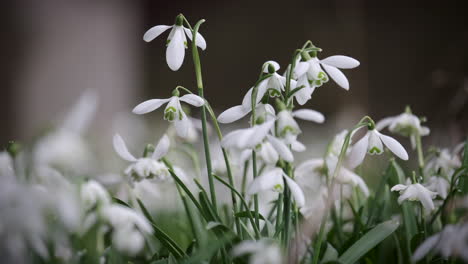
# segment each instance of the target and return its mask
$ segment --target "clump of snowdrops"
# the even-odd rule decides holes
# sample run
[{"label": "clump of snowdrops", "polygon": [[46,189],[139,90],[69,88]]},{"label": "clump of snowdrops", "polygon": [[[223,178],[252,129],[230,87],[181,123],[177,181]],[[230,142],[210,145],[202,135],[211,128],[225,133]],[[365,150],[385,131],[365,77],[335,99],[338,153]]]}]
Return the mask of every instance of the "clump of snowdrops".
[{"label": "clump of snowdrops", "polygon": [[[150,99],[139,104],[132,110],[135,115],[149,114],[165,106],[162,117],[171,125],[155,144],[147,144],[139,151],[141,155],[133,154],[122,135],[115,134],[112,141],[115,152],[127,165],[118,174],[100,173],[93,169],[97,160],[84,136],[97,104],[96,95],[89,91],[85,94],[62,122],[28,147],[12,142],[0,156],[0,246],[0,256],[8,263],[268,263],[451,263],[468,260],[468,226],[465,212],[468,206],[468,150],[461,144],[452,149],[424,149],[421,138],[431,132],[408,106],[402,114],[376,121],[366,115],[353,126],[331,138],[323,157],[313,157],[298,164],[294,153],[306,151],[306,146],[300,142],[302,120],[319,124],[326,120],[321,112],[301,107],[331,80],[344,89],[350,89],[348,80],[341,70],[359,67],[359,61],[347,56],[338,55],[319,59],[321,50],[309,41],[292,52],[291,60],[284,70],[273,60],[260,64],[258,78],[247,91],[241,103],[228,109],[217,116],[205,98],[199,50],[207,49],[207,43],[198,30],[205,20],[200,20],[193,27],[181,13],[172,26],[160,25],[147,30],[143,38],[149,43],[168,30],[166,58],[169,68],[175,72],[182,66],[186,50],[192,51],[197,89],[176,84],[165,99]],[[370,175],[378,184],[371,190],[361,176],[367,173],[362,165],[373,154],[386,161],[377,173]],[[409,153],[399,142],[387,133],[409,138],[412,149]],[[221,124],[235,122],[246,127],[223,133]],[[192,118],[183,103],[200,109],[201,119]],[[417,167],[412,167],[408,160],[417,160]]]}]

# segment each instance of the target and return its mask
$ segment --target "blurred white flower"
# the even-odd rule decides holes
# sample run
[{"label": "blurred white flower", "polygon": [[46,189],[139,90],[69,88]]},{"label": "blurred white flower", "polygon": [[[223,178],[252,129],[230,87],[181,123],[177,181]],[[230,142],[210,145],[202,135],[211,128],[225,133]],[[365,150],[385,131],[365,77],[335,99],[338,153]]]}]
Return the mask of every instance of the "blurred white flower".
[{"label": "blurred white flower", "polygon": [[164,119],[170,122],[174,122],[174,125],[177,133],[180,137],[185,138],[187,137],[191,124],[191,122],[183,110],[180,101],[185,102],[196,107],[200,107],[205,103],[204,99],[196,95],[192,94],[187,94],[181,97],[175,95],[166,99],[154,99],[148,100],[139,104],[133,109],[133,113],[138,114],[145,114],[153,111],[157,109],[163,105],[167,103],[167,105],[164,111]]},{"label": "blurred white flower", "polygon": [[449,224],[444,227],[442,231],[434,235],[429,237],[417,248],[412,257],[412,262],[417,262],[423,258],[429,253],[437,253],[441,255],[445,260],[452,256],[455,257],[459,257],[465,261],[468,261],[468,225],[461,223],[459,224]]},{"label": "blurred white flower", "polygon": [[448,191],[450,187],[450,184],[445,178],[436,176],[431,176],[427,184],[425,184],[425,187],[431,191],[436,192],[440,197],[444,199],[447,197]]},{"label": "blurred white flower", "polygon": [[449,149],[441,149],[436,152],[434,156],[430,158],[430,159],[426,164],[424,170],[426,174],[436,174],[439,172],[447,176],[447,177],[451,177],[453,172],[460,167],[462,163],[460,159],[456,153],[451,153]]},{"label": "blurred white flower", "polygon": [[[369,195],[369,190],[367,185],[361,177],[345,166],[341,166],[341,167],[338,174],[336,179],[340,183],[345,184],[349,184],[354,187],[358,187],[367,198]],[[333,155],[329,155],[326,159],[326,164],[327,166],[329,171],[329,175],[334,175],[338,160],[338,157]]]},{"label": "blurred white flower", "polygon": [[90,171],[95,160],[91,151],[83,136],[94,116],[97,106],[98,98],[95,92],[90,90],[83,93],[76,104],[72,108],[63,121],[59,124],[57,128],[37,142],[33,150],[33,154],[35,165],[39,167],[44,166],[48,166],[56,168],[62,171],[85,174]]},{"label": "blurred white flower", "polygon": [[253,180],[248,189],[246,193],[250,196],[258,193],[263,191],[272,190],[279,192],[284,192],[284,181],[289,189],[296,202],[298,207],[302,207],[305,202],[304,194],[302,190],[299,186],[295,181],[285,174],[281,168],[274,168],[266,171]]},{"label": "blurred white flower", "polygon": [[392,187],[390,191],[397,191],[401,193],[398,199],[399,204],[404,203],[402,202],[406,200],[413,201],[420,201],[423,206],[428,212],[432,211],[435,207],[434,206],[433,199],[436,197],[437,193],[431,191],[422,185],[418,183],[405,185],[401,184],[398,184]]},{"label": "blurred white flower", "polygon": [[305,82],[304,75],[306,75],[308,81],[314,86],[311,87],[320,87],[324,83],[328,82],[328,77],[326,73],[322,70],[322,67],[335,82],[341,87],[347,90],[349,89],[349,82],[346,76],[338,69],[350,69],[358,67],[360,65],[359,61],[347,56],[335,55],[336,56],[331,56],[324,59],[320,60],[315,56],[308,60],[304,62],[300,62],[295,70],[295,74],[302,85]]},{"label": "blurred white flower", "polygon": [[110,204],[111,198],[109,194],[105,188],[97,182],[93,180],[89,180],[81,186],[81,198],[83,205],[85,211],[87,211],[98,205],[104,206]]},{"label": "blurred white flower", "polygon": [[382,134],[376,129],[369,129],[365,135],[358,141],[354,145],[352,150],[349,156],[349,160],[348,164],[353,168],[357,167],[358,165],[362,163],[367,153],[371,155],[375,154],[379,155],[383,153],[384,150],[383,145],[384,145],[392,152],[401,159],[408,160],[408,155],[406,151],[400,143],[393,138]]},{"label": "blurred white flower", "polygon": [[234,130],[227,134],[222,140],[221,145],[226,148],[235,147],[239,149],[252,149],[263,141],[267,136],[270,130],[274,126],[275,122],[274,120],[270,120],[258,125],[253,126],[248,128]]},{"label": "blurred white flower", "polygon": [[[168,65],[171,70],[176,71],[180,68],[183,62],[185,54],[185,50],[187,47],[187,41],[186,36],[192,41],[192,32],[190,29],[183,27],[183,18],[180,14],[176,17],[176,21],[175,25],[170,26],[166,25],[161,25],[155,26],[151,28],[145,33],[143,37],[144,41],[149,42],[151,41],[170,28],[173,28],[169,34],[167,41],[166,60]],[[196,45],[205,51],[207,45],[205,40],[201,34],[197,32],[196,37]]]},{"label": "blurred white flower", "polygon": [[234,257],[245,255],[250,255],[248,264],[279,264],[284,263],[283,258],[280,247],[273,241],[264,239],[257,241],[244,241],[235,246],[231,252]]},{"label": "blurred white flower", "polygon": [[125,206],[113,204],[105,207],[101,210],[101,215],[113,228],[113,232],[112,236],[113,244],[120,251],[130,255],[136,255],[143,249],[145,240],[144,236],[152,233],[153,229],[151,225],[145,217],[139,213]]},{"label": "blurred white flower", "polygon": [[123,159],[133,163],[125,169],[125,174],[133,179],[138,181],[144,179],[154,179],[160,181],[166,181],[172,179],[170,174],[165,164],[158,160],[166,155],[169,150],[170,145],[170,141],[167,135],[163,135],[150,157],[135,158],[128,150],[124,141],[120,135],[116,134],[113,139],[113,145],[115,150],[119,156]]},{"label": "blurred white flower", "polygon": [[386,127],[388,127],[389,131],[406,137],[410,138],[413,149],[416,147],[416,135],[424,136],[429,135],[430,131],[428,127],[422,126],[420,119],[416,116],[410,113],[405,112],[397,116],[389,117],[383,119],[379,121],[376,125],[376,130],[381,130]]}]

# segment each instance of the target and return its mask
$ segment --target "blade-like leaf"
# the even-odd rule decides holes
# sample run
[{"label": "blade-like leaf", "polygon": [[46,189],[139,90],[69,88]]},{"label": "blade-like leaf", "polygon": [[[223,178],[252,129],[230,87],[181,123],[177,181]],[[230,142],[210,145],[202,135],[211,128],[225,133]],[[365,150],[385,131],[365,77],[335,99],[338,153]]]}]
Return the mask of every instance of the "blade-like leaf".
[{"label": "blade-like leaf", "polygon": [[378,225],[368,232],[360,239],[356,242],[347,250],[339,257],[338,261],[344,264],[352,264],[356,262],[363,256],[386,238],[390,235],[398,228],[399,224],[397,221],[389,220]]},{"label": "blade-like leaf", "polygon": [[[241,218],[249,218],[250,216],[255,214],[255,212],[253,211],[247,212],[249,211],[242,211],[237,213],[236,212],[235,216]],[[259,215],[259,219],[264,220],[265,220],[264,216],[260,214]]]}]

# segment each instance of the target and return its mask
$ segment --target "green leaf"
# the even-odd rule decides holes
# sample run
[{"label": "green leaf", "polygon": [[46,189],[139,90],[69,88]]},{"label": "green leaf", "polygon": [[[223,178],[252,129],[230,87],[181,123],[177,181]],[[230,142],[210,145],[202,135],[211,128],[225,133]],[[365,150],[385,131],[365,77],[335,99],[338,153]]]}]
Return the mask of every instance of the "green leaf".
[{"label": "green leaf", "polygon": [[[249,218],[251,214],[252,215],[253,215],[256,213],[253,211],[243,211],[236,213],[235,216],[241,218]],[[265,220],[265,217],[263,215],[259,214],[259,218],[262,220]]]},{"label": "green leaf", "polygon": [[182,258],[185,254],[185,253],[179,245],[173,240],[163,231],[158,227],[156,225],[151,215],[146,208],[140,199],[136,199],[144,215],[151,223],[154,230],[154,235],[163,245],[163,246],[177,258]]},{"label": "green leaf", "polygon": [[356,262],[363,256],[390,235],[398,228],[399,224],[397,221],[389,220],[378,225],[368,232],[360,239],[356,242],[347,250],[341,255],[338,261],[344,264],[352,264]]}]

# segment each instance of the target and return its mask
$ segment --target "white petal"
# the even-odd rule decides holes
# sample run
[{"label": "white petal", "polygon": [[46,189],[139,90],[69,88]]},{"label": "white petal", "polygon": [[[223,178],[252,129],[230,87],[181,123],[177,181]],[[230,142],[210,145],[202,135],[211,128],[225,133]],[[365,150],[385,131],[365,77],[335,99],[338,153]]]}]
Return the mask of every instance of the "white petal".
[{"label": "white petal", "polygon": [[307,71],[309,67],[309,63],[305,62],[300,62],[298,63],[297,63],[295,68],[294,71],[296,78],[298,78],[305,74]]},{"label": "white petal", "polygon": [[119,134],[115,134],[113,138],[113,143],[114,149],[120,157],[127,161],[134,162],[137,160],[128,150],[124,141],[120,135]]},{"label": "white petal", "polygon": [[307,175],[312,174],[312,172],[319,168],[321,168],[324,164],[324,163],[323,159],[312,159],[304,162],[297,166],[295,171],[296,173],[296,175]]},{"label": "white petal", "polygon": [[238,120],[242,118],[250,112],[250,109],[246,110],[242,105],[238,105],[230,108],[226,110],[219,115],[217,119],[220,123],[231,123]]},{"label": "white petal", "polygon": [[157,109],[169,101],[170,101],[170,98],[166,99],[153,99],[145,101],[141,103],[134,108],[132,112],[135,114],[145,114],[149,112],[153,111]]},{"label": "white petal", "polygon": [[251,109],[251,100],[253,88],[252,86],[247,92],[244,97],[242,103],[242,105],[245,109],[250,111]]},{"label": "white petal", "polygon": [[89,126],[95,115],[98,104],[98,96],[96,91],[91,90],[87,90],[82,94],[77,102],[66,116],[61,127],[69,131],[80,133],[84,132]]},{"label": "white petal", "polygon": [[196,107],[198,107],[202,106],[205,102],[205,100],[199,96],[194,94],[187,94],[181,97],[180,96],[180,101],[186,102],[187,103]]},{"label": "white petal", "polygon": [[367,148],[369,143],[369,133],[365,133],[367,134],[357,142],[356,143],[352,148],[352,150],[349,156],[349,160],[348,163],[351,168],[354,168],[361,164],[363,161],[367,152]]},{"label": "white petal", "polygon": [[268,140],[276,151],[277,151],[281,158],[288,162],[293,162],[294,158],[294,157],[291,151],[286,145],[285,143],[278,139],[270,135],[267,136]]},{"label": "white petal", "polygon": [[391,191],[401,191],[407,189],[407,186],[402,184],[398,184],[394,186],[391,188]]},{"label": "white petal", "polygon": [[379,136],[380,138],[387,148],[397,156],[403,160],[408,160],[408,155],[406,151],[400,143],[391,137],[389,136],[384,135],[380,133],[379,132]]},{"label": "white petal", "polygon": [[363,179],[357,175],[356,176],[355,178],[354,178],[358,187],[359,187],[365,196],[366,197],[368,197],[370,193],[369,194],[369,190],[368,187]]},{"label": "white petal", "polygon": [[359,66],[360,62],[353,58],[347,56],[339,55],[334,55],[336,56],[331,56],[326,58],[322,60],[321,61],[322,64],[326,64],[332,66],[343,69],[351,69]]},{"label": "white petal", "polygon": [[242,138],[245,132],[245,129],[241,129],[239,130],[235,130],[231,132],[224,136],[221,142],[221,145],[226,148],[236,147],[239,141],[239,138]]},{"label": "white petal", "polygon": [[287,176],[284,176],[284,177],[293,197],[296,202],[297,206],[300,207],[304,206],[305,202],[305,199],[304,194],[302,190],[296,182]]},{"label": "white petal", "polygon": [[[278,152],[274,149],[271,143],[267,141],[262,144],[261,145],[260,151],[258,151],[258,153],[261,157],[264,162],[266,163],[275,165],[277,162],[279,158]],[[249,152],[250,153],[251,153],[250,149]]]},{"label": "white petal", "polygon": [[375,154],[379,155],[383,153],[383,145],[378,133],[376,129],[369,131],[369,139],[368,150],[369,154],[373,155]]},{"label": "white petal", "polygon": [[305,145],[300,142],[296,140],[292,142],[291,143],[291,149],[297,152],[302,152],[306,150],[306,149]]},{"label": "white petal", "polygon": [[249,187],[247,191],[247,195],[252,195],[258,193],[262,191],[271,190],[273,189],[275,185],[280,184],[282,184],[282,177],[283,171],[279,168],[275,168],[261,175],[254,179],[254,180]]},{"label": "white petal", "polygon": [[174,33],[174,34],[168,45],[166,52],[166,60],[168,65],[171,70],[176,71],[180,68],[183,62],[185,54],[185,46],[184,41],[183,30],[180,28],[175,28]]},{"label": "white petal", "polygon": [[420,260],[425,256],[437,245],[440,240],[440,233],[437,234],[432,236],[426,239],[415,251],[412,256],[412,261],[416,262]]},{"label": "white petal", "polygon": [[159,25],[151,28],[147,31],[145,33],[143,37],[144,41],[149,42],[151,41],[167,30],[168,29],[173,27],[171,26],[163,25]]},{"label": "white petal", "polygon": [[349,83],[347,78],[346,77],[340,70],[333,66],[325,65],[327,64],[322,64],[323,67],[330,77],[341,87],[347,90],[349,90]]},{"label": "white petal", "polygon": [[182,114],[182,119],[176,118],[174,122],[174,125],[178,136],[182,138],[186,138],[187,137],[190,125],[190,121],[187,117],[183,111],[180,111],[181,116]]},{"label": "white petal", "polygon": [[275,72],[279,70],[280,69],[280,65],[275,61],[272,60],[268,61],[264,63],[262,68],[264,73],[268,73],[269,72],[268,70],[268,66],[270,63],[273,67]]},{"label": "white petal", "polygon": [[294,111],[292,114],[293,116],[303,120],[312,121],[318,123],[322,123],[325,121],[325,117],[319,112],[314,110],[306,109],[299,109],[301,110]]},{"label": "white petal", "polygon": [[158,143],[152,155],[152,158],[158,160],[167,154],[168,151],[170,146],[170,142],[169,138],[165,133]]},{"label": "white petal", "polygon": [[[203,37],[199,32],[197,32],[196,37],[196,45],[202,49],[203,50],[205,50],[207,46],[206,41]],[[189,39],[192,40],[192,32],[191,30],[184,27],[184,30]]]},{"label": "white petal", "polygon": [[296,99],[299,105],[303,105],[308,102],[307,101],[311,99],[311,96],[314,90],[313,88],[309,87],[304,87],[295,93],[294,96]]},{"label": "white petal", "polygon": [[256,104],[258,104],[261,100],[265,94],[267,90],[268,81],[271,77],[264,80],[258,85],[257,92]]},{"label": "white petal", "polygon": [[274,120],[272,120],[264,123],[260,125],[257,125],[249,129],[243,138],[239,138],[239,148],[252,148],[261,143],[268,133],[274,124]]}]

